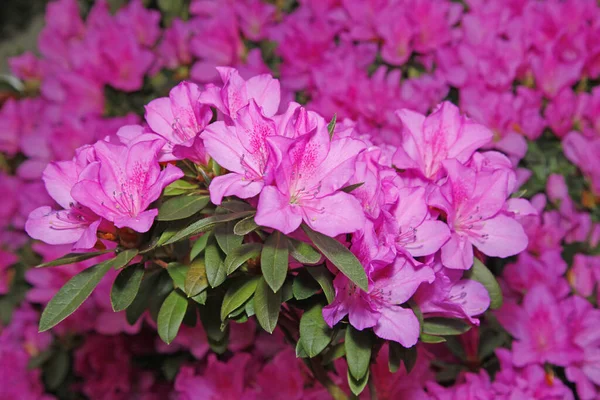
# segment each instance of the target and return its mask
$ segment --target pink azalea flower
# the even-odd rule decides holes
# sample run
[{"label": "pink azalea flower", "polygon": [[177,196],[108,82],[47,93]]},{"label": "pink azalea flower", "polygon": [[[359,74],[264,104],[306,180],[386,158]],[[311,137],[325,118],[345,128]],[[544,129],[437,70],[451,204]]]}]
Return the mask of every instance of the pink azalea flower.
[{"label": "pink azalea flower", "polygon": [[573,400],[573,394],[569,388],[559,379],[545,372],[543,367],[538,364],[529,365],[522,368],[515,362],[518,350],[513,349],[512,354],[508,349],[500,348],[496,350],[496,354],[500,362],[500,371],[495,375],[495,380],[492,384],[494,399],[502,400],[523,399]]},{"label": "pink azalea flower", "polygon": [[192,62],[192,56],[189,42],[194,32],[194,29],[191,23],[178,19],[174,19],[170,27],[165,29],[162,39],[158,46],[157,62],[160,66],[164,66],[173,70],[182,65],[190,65]]},{"label": "pink azalea flower", "polygon": [[[197,154],[197,158],[192,156],[191,161],[203,164],[208,164],[208,156],[204,153],[202,140],[195,141],[213,117],[211,108],[198,101],[202,90],[196,85],[189,82],[182,82],[171,90],[168,98],[164,97],[153,100],[146,107],[145,119],[152,130],[167,141],[161,152],[160,161],[167,161],[181,159],[173,153],[182,151],[187,156]],[[195,152],[189,152],[193,148]]]},{"label": "pink azalea flower", "polygon": [[305,380],[302,369],[303,365],[296,357],[292,349],[288,348],[278,354],[267,364],[262,369],[259,373],[257,379],[257,387],[258,396],[266,399],[281,400],[299,400],[304,398],[304,394]]},{"label": "pink azalea flower", "polygon": [[542,285],[538,285],[529,290],[520,306],[512,302],[505,302],[501,309],[496,312],[496,316],[502,325],[515,339],[512,345],[514,365],[521,367],[530,364],[549,362],[556,365],[567,366],[576,358],[573,347],[569,342],[569,333],[567,328],[565,316],[561,311],[558,301],[548,288]]},{"label": "pink azalea flower", "polygon": [[421,285],[414,296],[414,301],[418,304],[421,311],[425,317],[429,316],[432,317],[439,316],[451,318],[468,319],[472,324],[479,325],[479,321],[476,317],[486,311],[490,304],[490,298],[488,292],[482,284],[476,281],[467,279],[462,279],[462,271],[454,270],[443,268],[439,262],[434,265],[435,273],[435,281]]},{"label": "pink azalea flower", "polygon": [[274,17],[277,10],[275,6],[258,0],[248,0],[246,1],[233,3],[233,7],[239,20],[241,30],[248,39],[255,41],[259,41],[266,38],[266,29],[270,23],[274,22]]},{"label": "pink azalea flower", "polygon": [[462,165],[457,160],[449,160],[443,163],[449,178],[429,197],[429,204],[443,211],[452,232],[451,238],[442,248],[441,252],[442,262],[446,267],[458,269],[469,269],[473,261],[473,253],[472,246],[475,246],[486,255],[498,257],[506,257],[517,254],[526,248],[528,242],[527,237],[520,224],[512,218],[502,212],[508,192],[507,181],[509,177],[505,170],[485,171],[476,172]]},{"label": "pink azalea flower", "polygon": [[14,254],[10,252],[5,251],[0,248],[0,296],[8,293],[11,281],[11,277],[10,273],[9,268],[18,261],[18,257]]},{"label": "pink azalea flower", "polygon": [[275,157],[267,142],[267,138],[276,134],[275,125],[273,121],[262,114],[257,104],[252,99],[250,104],[239,111],[238,117],[232,126],[228,126],[223,121],[218,121],[208,126],[202,135],[207,152],[214,159],[231,173],[216,177],[212,181],[210,187],[211,201],[215,204],[220,204],[224,196],[234,195],[241,198],[248,198],[253,197],[260,193],[265,184],[269,184],[273,178],[272,173],[276,163]]},{"label": "pink azalea flower", "polygon": [[214,107],[224,115],[235,121],[238,117],[238,112],[244,107],[248,105],[250,100],[253,99],[258,107],[260,107],[264,116],[271,117],[277,112],[280,100],[280,90],[279,81],[275,79],[270,75],[259,75],[245,81],[236,69],[225,67],[218,67],[217,69],[223,82],[223,88],[210,84],[206,85],[205,89],[199,97],[201,103],[210,105]]},{"label": "pink azalea flower", "polygon": [[161,16],[159,11],[146,9],[141,0],[133,0],[117,12],[115,19],[120,25],[125,26],[132,30],[134,35],[139,43],[148,47],[152,47],[158,39],[161,33],[160,26],[159,27]]},{"label": "pink azalea flower", "polygon": [[198,393],[202,393],[203,398],[212,400],[223,399],[254,399],[257,393],[247,388],[246,371],[250,370],[251,357],[246,353],[237,353],[227,362],[220,362],[213,353],[208,358],[208,364],[202,374],[197,374],[192,366],[183,366],[180,370],[175,381],[175,390],[177,394],[177,398],[181,400],[196,400]]},{"label": "pink azalea flower", "polygon": [[590,179],[594,192],[600,194],[600,159],[597,155],[600,150],[600,138],[589,139],[576,132],[571,132],[565,136],[562,143],[565,155],[569,160],[579,167],[584,174]]},{"label": "pink azalea flower", "polygon": [[364,227],[364,214],[357,199],[350,194],[340,191],[355,172],[355,157],[364,149],[364,143],[350,138],[343,138],[331,141],[325,124],[322,120],[314,131],[294,139],[274,138],[271,143],[281,161],[275,172],[275,186],[268,186],[263,189],[260,196],[255,220],[258,224],[276,229],[287,234],[297,229],[303,221],[313,229],[332,237],[342,233],[350,233]]},{"label": "pink azalea flower", "polygon": [[147,142],[141,142],[128,147],[124,145],[113,144],[101,141],[94,144],[94,149],[98,162],[91,163],[81,172],[79,180],[72,188],[71,193],[74,199],[108,221],[113,222],[117,228],[128,227],[138,232],[147,232],[151,227],[155,218],[158,213],[157,209],[146,210],[150,204],[158,198],[166,186],[183,176],[182,172],[177,168],[169,164],[162,172],[156,158],[165,142],[161,140]]},{"label": "pink azalea flower", "polygon": [[393,211],[395,221],[398,225],[398,236],[396,239],[396,245],[399,250],[409,254],[414,257],[430,255],[438,251],[450,237],[450,231],[448,227],[444,222],[433,219],[430,214],[425,199],[425,188],[421,187],[409,187],[399,189],[398,200]]},{"label": "pink azalea flower", "polygon": [[73,249],[90,249],[97,243],[97,232],[102,222],[102,218],[95,213],[89,208],[76,201],[71,194],[73,189],[79,180],[81,172],[93,161],[93,150],[88,147],[82,149],[72,161],[62,161],[49,164],[44,171],[43,179],[49,194],[63,209],[57,211],[48,206],[44,206],[37,208],[31,212],[25,226],[25,230],[32,238],[44,241],[46,243],[55,245],[64,244],[73,244]]},{"label": "pink azalea flower", "polygon": [[9,155],[14,155],[20,150],[19,139],[21,125],[17,101],[13,99],[9,98],[2,106],[0,109],[0,121],[2,124],[3,128],[0,134],[0,151],[7,153]]},{"label": "pink azalea flower", "polygon": [[412,347],[418,340],[420,328],[418,320],[412,310],[400,306],[410,299],[421,284],[434,281],[434,275],[431,267],[423,266],[416,270],[406,258],[399,256],[393,264],[369,271],[370,285],[369,291],[365,292],[358,288],[341,273],[336,276],[334,283],[336,294],[335,300],[323,309],[323,316],[329,327],[337,324],[344,316],[349,315],[350,324],[359,330],[373,327],[376,335],[382,338],[398,342],[405,347]]},{"label": "pink azalea flower", "polygon": [[477,149],[490,141],[492,134],[488,129],[460,115],[457,107],[446,101],[440,105],[432,114],[426,117],[418,113],[407,110],[402,110],[397,113],[403,124],[403,137],[402,144],[394,156],[393,163],[396,168],[418,171],[425,177],[432,180],[436,180],[442,177],[444,170],[441,163],[448,159],[455,159],[464,164]]}]

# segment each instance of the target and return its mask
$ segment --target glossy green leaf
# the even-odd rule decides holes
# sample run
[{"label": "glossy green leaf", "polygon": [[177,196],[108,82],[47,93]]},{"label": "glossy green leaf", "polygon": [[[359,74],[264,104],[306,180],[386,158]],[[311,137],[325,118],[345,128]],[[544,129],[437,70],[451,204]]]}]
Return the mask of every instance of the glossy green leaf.
[{"label": "glossy green leaf", "polygon": [[227,291],[223,299],[220,316],[222,321],[224,321],[230,313],[242,306],[255,292],[258,281],[258,277],[247,278],[247,276],[234,281]]},{"label": "glossy green leaf", "polygon": [[221,252],[214,238],[209,238],[205,251],[205,267],[208,281],[211,287],[216,287],[223,283],[226,277],[227,272]]},{"label": "glossy green leaf", "polygon": [[170,344],[175,338],[179,330],[187,310],[188,302],[184,295],[174,289],[167,297],[160,308],[157,321],[157,329],[160,337],[165,343]]},{"label": "glossy green leaf", "polygon": [[144,264],[136,264],[122,270],[117,276],[112,287],[110,295],[112,308],[116,312],[121,311],[129,307],[134,300],[139,290],[144,274]]},{"label": "glossy green leaf", "polygon": [[389,370],[393,373],[397,372],[402,362],[404,363],[407,373],[411,372],[416,363],[417,355],[417,349],[415,345],[409,348],[405,348],[398,343],[393,341],[389,341]]},{"label": "glossy green leaf", "polygon": [[336,360],[346,355],[345,344],[343,343],[339,343],[329,347],[323,351],[322,356],[322,364],[327,365]]},{"label": "glossy green leaf", "polygon": [[365,388],[368,382],[370,373],[368,369],[367,372],[361,379],[355,379],[351,374],[348,368],[347,377],[348,382],[351,392],[356,396],[361,394]]},{"label": "glossy green leaf", "polygon": [[359,380],[364,377],[367,372],[370,363],[372,340],[371,333],[367,330],[360,331],[349,325],[347,326],[345,337],[345,346],[346,358],[351,375],[357,380]]},{"label": "glossy green leaf", "polygon": [[83,253],[70,253],[66,255],[55,260],[37,265],[36,268],[41,268],[72,264],[93,258],[107,253],[114,252],[114,250],[106,250],[102,251]]},{"label": "glossy green leaf", "polygon": [[472,268],[465,273],[464,279],[470,279],[481,283],[485,287],[489,294],[490,298],[490,309],[498,309],[502,306],[503,298],[501,289],[497,281],[494,276],[484,264],[479,259],[475,258]]},{"label": "glossy green leaf", "polygon": [[289,253],[288,244],[285,236],[278,231],[274,231],[266,240],[262,249],[261,256],[261,270],[265,279],[265,280],[274,292],[278,292],[285,280],[288,272],[288,261]]},{"label": "glossy green leaf", "polygon": [[328,125],[328,132],[331,140],[333,137],[337,120],[337,114],[334,114],[333,118],[332,119]]},{"label": "glossy green leaf", "polygon": [[254,216],[250,216],[236,223],[233,230],[236,235],[244,236],[252,232],[258,228],[259,226],[254,220]]},{"label": "glossy green leaf", "polygon": [[290,254],[294,259],[303,264],[314,264],[318,263],[321,259],[321,254],[308,244],[304,242],[294,239],[288,237],[288,246]]},{"label": "glossy green leaf", "polygon": [[281,303],[281,298],[282,292],[280,291],[275,294],[264,278],[259,279],[253,299],[254,308],[254,312],[261,327],[267,332],[272,333],[276,327],[279,315]]},{"label": "glossy green leaf", "polygon": [[343,192],[350,193],[360,187],[364,185],[364,182],[360,182],[360,183],[353,184],[345,187],[341,189]]},{"label": "glossy green leaf", "polygon": [[107,260],[97,265],[84,270],[69,280],[56,294],[50,301],[44,310],[41,316],[39,326],[39,331],[43,332],[50,329],[62,321],[74,312],[88,297],[101,280],[113,266],[112,260]]},{"label": "glossy green leaf", "polygon": [[298,341],[295,349],[297,359],[298,358],[309,358],[308,354],[304,348],[303,347],[301,341]]},{"label": "glossy green leaf", "polygon": [[335,239],[322,234],[313,230],[303,223],[302,226],[303,230],[319,250],[349,279],[364,291],[368,291],[368,282],[366,274],[362,265],[353,253],[343,245]]},{"label": "glossy green leaf", "polygon": [[130,249],[119,252],[113,260],[113,268],[117,270],[123,268],[129,264],[134,257],[138,255],[138,250],[136,249]]},{"label": "glossy green leaf", "polygon": [[208,205],[210,201],[209,195],[189,195],[187,196],[178,196],[170,199],[161,204],[157,218],[158,221],[169,221],[178,220],[190,217],[200,211]]},{"label": "glossy green leaf", "polygon": [[304,300],[309,298],[316,294],[320,290],[320,286],[318,284],[306,270],[307,269],[302,269],[294,279],[292,289],[293,293],[293,297],[298,300]]},{"label": "glossy green leaf", "polygon": [[168,296],[174,289],[174,284],[171,276],[163,270],[164,273],[160,274],[152,293],[148,300],[148,310],[153,321],[157,322],[159,312],[165,300]]},{"label": "glossy green leaf", "polygon": [[208,292],[205,290],[190,298],[193,300],[193,301],[201,305],[205,305],[206,304]]},{"label": "glossy green leaf", "polygon": [[165,188],[163,192],[164,196],[173,196],[186,194],[190,192],[198,189],[198,184],[188,182],[182,179],[181,179],[172,183]]},{"label": "glossy green leaf", "polygon": [[199,309],[200,318],[208,339],[209,344],[212,350],[219,354],[223,353],[227,349],[228,335],[229,331],[228,326],[224,326],[221,330],[222,324],[220,317],[220,309],[223,299],[222,293],[221,295],[211,296],[207,299],[205,306],[200,306]]},{"label": "glossy green leaf", "polygon": [[446,342],[446,338],[439,336],[429,335],[421,332],[420,337],[420,341],[424,343],[437,344]]},{"label": "glossy green leaf", "polygon": [[139,289],[132,303],[126,308],[126,317],[129,324],[134,325],[144,312],[147,309],[150,297],[154,294],[156,284],[158,280],[161,271],[159,270],[145,272]]},{"label": "glossy green leaf", "polygon": [[322,289],[324,293],[329,305],[334,300],[335,296],[335,291],[333,285],[333,276],[325,266],[310,266],[305,268],[310,274],[318,283]]},{"label": "glossy green leaf", "polygon": [[64,382],[69,372],[71,363],[69,355],[66,350],[60,349],[54,352],[48,363],[44,367],[43,371],[45,384],[49,390],[57,390]]},{"label": "glossy green leaf", "polygon": [[179,231],[167,240],[166,240],[164,244],[171,244],[188,238],[211,229],[218,224],[241,219],[253,215],[256,211],[243,211],[241,212],[223,214],[219,214],[198,220],[187,227]]},{"label": "glossy green leaf", "polygon": [[184,291],[188,296],[188,297],[192,297],[197,295],[208,287],[208,281],[206,273],[206,269],[204,259],[200,258],[192,262],[188,270],[185,278]]},{"label": "glossy green leaf", "polygon": [[299,330],[300,330],[300,340],[302,343],[302,347],[310,358],[314,357],[323,351],[331,341],[333,332],[324,320],[322,314],[323,305],[316,304],[304,313],[301,318]]},{"label": "glossy green leaf", "polygon": [[471,327],[470,325],[458,319],[442,318],[437,317],[433,318],[425,319],[422,329],[423,333],[430,335],[438,336],[451,335],[459,335],[464,333],[468,331]]},{"label": "glossy green leaf", "polygon": [[226,223],[218,225],[214,230],[214,234],[218,244],[225,254],[228,255],[241,245],[243,238],[242,236],[236,235],[233,231],[236,221],[231,221]]},{"label": "glossy green leaf", "polygon": [[192,261],[203,251],[204,251],[208,243],[208,241],[212,235],[211,233],[206,233],[196,240],[193,245],[190,251],[190,260]]},{"label": "glossy green leaf", "polygon": [[226,257],[224,262],[226,270],[228,275],[232,273],[237,270],[240,266],[249,260],[253,258],[258,257],[261,253],[262,248],[262,244],[258,243],[248,243],[240,246],[235,249]]},{"label": "glossy green leaf", "polygon": [[173,262],[168,264],[167,271],[173,282],[174,287],[183,290],[185,286],[186,277],[189,270],[191,266],[185,265],[177,262]]}]

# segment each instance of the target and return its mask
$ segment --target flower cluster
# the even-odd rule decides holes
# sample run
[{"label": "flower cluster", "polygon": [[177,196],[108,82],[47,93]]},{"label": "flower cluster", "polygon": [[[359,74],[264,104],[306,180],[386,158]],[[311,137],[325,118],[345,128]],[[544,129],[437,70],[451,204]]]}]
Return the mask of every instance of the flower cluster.
[{"label": "flower cluster", "polygon": [[0,385],[0,396],[45,399],[74,390],[90,398],[344,398],[349,393],[388,398],[520,398],[593,399],[599,395],[600,314],[597,307],[600,279],[600,8],[595,0],[463,0],[329,0],[323,1],[193,0],[189,6],[132,0],[116,11],[104,0],[83,11],[75,0],[56,0],[48,4],[45,26],[38,39],[39,57],[29,52],[9,60],[15,90],[0,94],[0,185],[6,190],[0,214],[0,354],[0,376],[20,385]]}]

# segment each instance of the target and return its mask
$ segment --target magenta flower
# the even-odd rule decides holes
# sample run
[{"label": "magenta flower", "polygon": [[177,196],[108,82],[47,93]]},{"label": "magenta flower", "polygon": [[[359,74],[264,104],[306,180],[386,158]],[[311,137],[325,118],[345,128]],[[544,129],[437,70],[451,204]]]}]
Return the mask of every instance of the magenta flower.
[{"label": "magenta flower", "polygon": [[413,170],[421,174],[428,179],[436,180],[442,177],[443,173],[442,162],[449,159],[455,159],[462,163],[466,162],[476,150],[490,141],[493,135],[488,129],[460,115],[458,108],[449,102],[444,102],[430,115],[426,117],[418,113],[405,109],[398,111],[397,115],[403,122],[403,134],[402,143],[393,159],[394,166],[401,169]]},{"label": "magenta flower", "polygon": [[90,164],[80,175],[80,179],[71,191],[73,198],[81,204],[88,207],[98,215],[114,223],[117,228],[128,227],[138,232],[148,232],[158,212],[157,209],[146,210],[158,198],[165,187],[184,175],[178,168],[169,164],[162,172],[156,157],[164,144],[162,140],[138,142],[130,147],[100,141],[95,144],[94,148],[98,161]]},{"label": "magenta flower", "polygon": [[468,319],[472,324],[479,325],[479,320],[475,317],[484,313],[488,308],[490,304],[490,299],[489,294],[484,286],[480,283],[476,281],[467,279],[462,279],[462,271],[454,270],[443,268],[441,264],[436,263],[435,267],[435,280],[431,283],[421,285],[415,294],[414,299],[419,306],[424,316],[439,316],[451,318]]},{"label": "magenta flower", "polygon": [[373,327],[375,334],[382,338],[398,342],[405,347],[411,347],[416,344],[419,336],[420,328],[418,320],[413,311],[400,305],[410,299],[421,284],[425,282],[430,283],[434,281],[434,272],[429,266],[423,266],[416,270],[406,258],[398,257],[394,263],[382,268],[377,268],[369,273],[370,283],[368,292],[363,291],[350,281],[341,273],[336,276],[334,283],[336,294],[335,300],[323,309],[323,317],[329,326],[335,326],[344,316],[348,315],[350,324],[359,330]]},{"label": "magenta flower", "polygon": [[280,100],[280,86],[279,81],[267,74],[255,76],[246,81],[242,78],[237,70],[233,68],[223,67],[218,67],[217,69],[223,82],[223,88],[210,84],[208,84],[198,100],[201,102],[213,106],[224,115],[229,117],[234,120],[238,118],[238,111],[249,104],[249,99],[254,99],[255,103],[262,109],[262,113],[267,117],[272,117],[278,111]]},{"label": "magenta flower", "polygon": [[501,309],[496,312],[496,316],[502,325],[515,339],[512,345],[514,365],[521,367],[533,363],[541,364],[548,362],[556,365],[565,366],[569,365],[577,356],[570,342],[565,316],[560,309],[558,301],[550,290],[541,284],[531,289],[525,296],[521,306],[511,302],[506,302]]},{"label": "magenta flower", "polygon": [[159,98],[152,101],[146,106],[145,118],[151,129],[167,141],[161,152],[160,161],[167,161],[181,159],[173,153],[182,152],[186,155],[190,155],[190,148],[194,148],[197,156],[190,159],[194,162],[205,164],[209,161],[202,148],[202,141],[195,141],[198,136],[210,122],[212,115],[210,107],[199,102],[202,90],[195,84],[184,81],[171,90],[168,97]]},{"label": "magenta flower", "polygon": [[504,170],[485,171],[476,172],[462,165],[457,160],[447,160],[444,164],[448,177],[445,183],[432,193],[428,200],[430,205],[442,210],[452,231],[451,237],[441,250],[442,263],[448,268],[463,269],[469,269],[473,262],[473,253],[472,246],[476,247],[486,255],[498,257],[507,257],[521,252],[527,247],[528,239],[521,225],[512,218],[502,212],[507,197],[509,174]]},{"label": "magenta flower", "polygon": [[84,146],[72,161],[55,162],[48,165],[44,171],[43,178],[47,190],[50,195],[63,209],[57,211],[48,206],[44,206],[37,208],[31,212],[25,225],[25,229],[32,238],[44,241],[46,243],[55,245],[64,244],[73,244],[73,249],[90,249],[97,243],[97,231],[103,219],[90,209],[74,199],[72,195],[72,190],[79,180],[81,172],[91,163],[95,161],[92,148]]},{"label": "magenta flower", "polygon": [[240,110],[238,117],[232,126],[228,126],[223,121],[218,121],[207,127],[202,136],[208,154],[231,173],[213,178],[210,187],[211,201],[215,204],[220,204],[224,196],[234,195],[241,198],[248,198],[253,197],[260,193],[265,184],[269,184],[272,180],[272,172],[277,163],[274,155],[267,142],[267,138],[275,135],[275,125],[273,121],[263,115],[255,102],[251,100],[249,105]]},{"label": "magenta flower", "polygon": [[433,254],[439,250],[442,246],[450,237],[450,231],[447,225],[443,221],[434,220],[431,216],[425,201],[425,188],[421,187],[408,187],[399,189],[398,200],[394,208],[393,212],[398,228],[398,235],[396,239],[396,247],[400,250],[414,257],[424,256]]},{"label": "magenta flower", "polygon": [[596,155],[600,154],[600,138],[587,138],[576,132],[571,132],[565,136],[562,143],[565,155],[568,159],[580,168],[583,173],[587,176],[591,183],[594,192],[600,194],[600,158]]},{"label": "magenta flower", "polygon": [[303,221],[315,230],[332,237],[342,233],[351,233],[364,227],[365,216],[359,201],[350,194],[340,191],[355,172],[355,158],[365,147],[362,141],[346,138],[331,141],[323,120],[314,131],[294,139],[274,138],[270,142],[282,161],[275,172],[275,186],[268,186],[263,189],[260,196],[255,220],[258,224],[276,229],[287,234],[297,229]]}]

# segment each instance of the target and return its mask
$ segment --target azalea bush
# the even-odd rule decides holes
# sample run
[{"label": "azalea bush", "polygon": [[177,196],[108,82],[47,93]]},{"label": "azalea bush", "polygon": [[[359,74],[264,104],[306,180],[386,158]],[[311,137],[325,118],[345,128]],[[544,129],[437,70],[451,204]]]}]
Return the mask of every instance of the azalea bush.
[{"label": "azalea bush", "polygon": [[600,6],[593,0],[551,1],[260,1],[170,1],[78,4],[75,0],[49,2],[38,54],[26,53],[10,60],[12,75],[4,80],[0,113],[0,180],[5,194],[0,214],[0,383],[0,398],[181,399],[399,399],[596,399],[599,392],[600,314],[595,283],[600,279],[600,89]]}]

